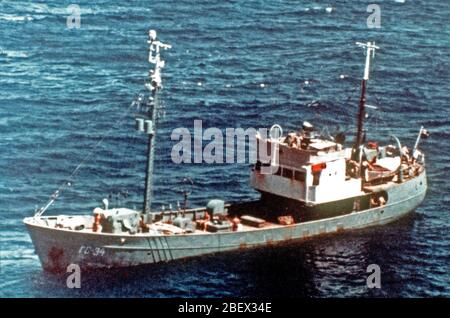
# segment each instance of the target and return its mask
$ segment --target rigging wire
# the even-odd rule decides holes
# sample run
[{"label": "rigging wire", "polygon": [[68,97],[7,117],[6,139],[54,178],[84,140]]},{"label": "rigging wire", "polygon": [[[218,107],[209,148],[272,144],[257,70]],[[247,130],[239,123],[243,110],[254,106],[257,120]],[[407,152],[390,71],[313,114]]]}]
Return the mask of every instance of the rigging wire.
[{"label": "rigging wire", "polygon": [[57,190],[53,192],[48,201],[45,205],[36,211],[34,217],[38,217],[42,215],[56,200],[61,194],[64,189],[71,186],[73,181],[73,177],[77,174],[84,164],[86,164],[97,149],[103,142],[111,133],[112,131],[116,129],[117,125],[121,124],[126,116],[130,113],[130,110],[136,105],[134,100],[125,111],[116,123],[116,124],[111,126],[111,127],[104,135],[95,145],[91,147],[91,151],[87,154],[71,173],[57,189]]}]

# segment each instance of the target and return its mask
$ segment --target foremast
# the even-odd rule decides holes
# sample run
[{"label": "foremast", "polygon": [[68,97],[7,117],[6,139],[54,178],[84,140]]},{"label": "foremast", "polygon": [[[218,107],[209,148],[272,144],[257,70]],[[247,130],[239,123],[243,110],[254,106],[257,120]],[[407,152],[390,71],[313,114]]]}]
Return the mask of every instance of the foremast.
[{"label": "foremast", "polygon": [[143,213],[146,215],[150,212],[153,196],[153,169],[154,165],[155,149],[157,126],[160,109],[161,109],[158,98],[159,93],[162,88],[162,84],[161,71],[165,64],[165,63],[160,57],[160,49],[170,49],[171,46],[156,40],[156,31],[150,29],[149,34],[149,63],[154,64],[154,69],[149,70],[149,82],[145,85],[150,93],[147,114],[147,118],[137,118],[137,129],[148,134],[147,156],[145,182],[143,209]]}]

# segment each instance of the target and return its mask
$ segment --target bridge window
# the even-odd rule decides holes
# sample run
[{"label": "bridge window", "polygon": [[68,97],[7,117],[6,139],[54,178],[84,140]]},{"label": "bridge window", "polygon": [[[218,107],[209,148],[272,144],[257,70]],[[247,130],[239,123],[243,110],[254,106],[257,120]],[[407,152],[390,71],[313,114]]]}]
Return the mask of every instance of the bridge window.
[{"label": "bridge window", "polygon": [[294,179],[298,181],[305,182],[306,177],[306,173],[303,171],[295,171],[294,175]]},{"label": "bridge window", "polygon": [[278,166],[276,172],[275,171],[274,175],[281,176],[281,174],[282,168]]},{"label": "bridge window", "polygon": [[293,176],[293,171],[290,169],[283,168],[282,176],[286,178],[292,178]]}]

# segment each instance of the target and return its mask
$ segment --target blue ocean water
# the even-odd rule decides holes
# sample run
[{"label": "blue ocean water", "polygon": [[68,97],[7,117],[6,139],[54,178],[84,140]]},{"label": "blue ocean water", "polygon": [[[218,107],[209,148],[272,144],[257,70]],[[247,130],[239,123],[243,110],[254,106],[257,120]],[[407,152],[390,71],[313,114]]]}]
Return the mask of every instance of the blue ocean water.
[{"label": "blue ocean water", "polygon": [[[448,141],[450,137],[449,86],[450,31],[448,27],[449,5],[448,1],[380,1],[381,29],[367,28],[367,6],[374,1],[296,1],[292,0],[176,1],[76,1],[81,10],[81,28],[69,29],[66,24],[70,1],[1,1],[0,11],[0,297],[186,297],[230,296],[323,297],[409,297],[450,296],[449,165]],[[355,46],[356,41],[375,41],[382,48],[377,52],[368,91],[368,102],[380,108],[369,112],[370,138],[386,140],[392,132],[411,147],[421,124],[428,128],[432,136],[421,144],[427,155],[429,190],[425,201],[413,214],[391,225],[322,238],[299,244],[201,258],[169,264],[83,275],[81,290],[67,289],[66,276],[43,273],[22,219],[39,207],[93,148],[95,153],[79,172],[74,183],[46,213],[90,213],[104,197],[128,190],[130,195],[120,204],[140,207],[144,176],[146,143],[144,137],[134,130],[133,116],[125,113],[131,102],[142,89],[148,71],[147,54],[147,30],[156,29],[162,41],[172,44],[173,49],[164,53],[166,61],[163,98],[167,112],[159,130],[155,179],[155,206],[173,204],[182,199],[177,191],[181,177],[188,176],[196,182],[189,202],[196,207],[212,198],[222,198],[229,202],[253,199],[259,195],[248,186],[249,164],[173,164],[170,157],[172,128],[181,127],[192,128],[194,119],[203,119],[203,127],[268,127],[277,122],[287,129],[297,129],[303,120],[353,132],[364,60],[362,49]],[[367,266],[374,263],[381,267],[382,288],[373,290],[366,288]],[[100,146],[95,145],[110,131]]]}]

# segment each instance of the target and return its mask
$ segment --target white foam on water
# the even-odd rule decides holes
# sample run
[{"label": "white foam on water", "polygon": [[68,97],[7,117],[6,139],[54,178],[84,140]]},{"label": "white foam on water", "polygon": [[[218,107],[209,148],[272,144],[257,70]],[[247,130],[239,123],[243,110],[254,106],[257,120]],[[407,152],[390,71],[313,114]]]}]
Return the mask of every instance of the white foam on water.
[{"label": "white foam on water", "polygon": [[4,13],[0,14],[0,20],[10,21],[15,22],[30,21],[34,19],[32,16],[28,15],[24,16],[20,16],[11,14],[2,14]]},{"label": "white foam on water", "polygon": [[8,56],[6,57],[17,58],[27,58],[28,56],[26,52],[20,51],[8,50],[4,50],[0,48],[0,56],[3,55]]},{"label": "white foam on water", "polygon": [[[48,12],[55,15],[66,15],[71,14],[74,12],[73,11],[68,9],[68,7],[67,7],[61,6],[63,7],[59,7],[49,8]],[[92,9],[81,5],[79,7],[80,12],[79,10],[80,15],[87,14],[93,14],[97,13]]]},{"label": "white foam on water", "polygon": [[32,18],[34,20],[41,20],[46,18],[48,16],[44,15],[33,15]]},{"label": "white foam on water", "polygon": [[28,2],[27,7],[34,12],[39,13],[47,13],[49,12],[49,8],[47,4],[37,3],[29,3]]},{"label": "white foam on water", "polygon": [[335,9],[335,8],[330,6],[328,7],[322,8],[324,7],[318,6],[314,6],[310,8],[307,7],[303,9],[305,10],[303,11],[308,12],[312,10],[316,11],[320,11],[325,10],[325,12],[330,13],[336,10]]},{"label": "white foam on water", "polygon": [[37,20],[41,20],[46,18],[48,16],[40,14],[36,15],[26,15],[22,16],[10,14],[0,14],[0,20],[15,22],[21,22]]}]

